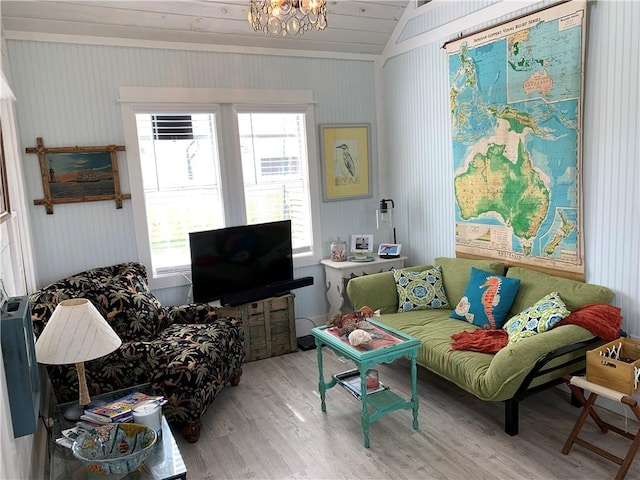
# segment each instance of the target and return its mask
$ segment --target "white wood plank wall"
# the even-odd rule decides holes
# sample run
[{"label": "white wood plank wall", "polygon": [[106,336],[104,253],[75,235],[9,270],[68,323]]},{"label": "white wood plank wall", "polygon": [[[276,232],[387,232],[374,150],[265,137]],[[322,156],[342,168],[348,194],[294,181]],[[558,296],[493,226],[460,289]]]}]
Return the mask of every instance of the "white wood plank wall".
[{"label": "white wood plank wall", "polygon": [[[447,57],[441,45],[451,38],[436,38],[377,67],[370,61],[317,59],[125,47],[8,40],[9,80],[17,98],[16,107],[22,153],[41,135],[48,146],[124,144],[117,94],[119,86],[160,86],[312,89],[316,98],[316,123],[371,123],[373,195],[368,199],[321,203],[322,238],[325,250],[336,236],[347,238],[354,233],[376,233],[374,213],[381,194],[396,201],[397,237],[412,263],[431,262],[435,256],[454,254],[453,203]],[[603,0],[589,3],[587,60],[585,86],[583,175],[587,280],[616,290],[616,304],[623,308],[626,329],[632,335],[640,338],[640,279],[638,250],[640,205],[638,90],[640,38],[636,24],[640,14],[640,2]],[[124,209],[116,210],[114,202],[96,202],[54,206],[54,215],[45,215],[43,207],[30,207],[39,285],[86,268],[137,258],[130,205],[126,200]],[[440,2],[420,28],[431,29],[497,3],[489,0],[462,2]],[[316,286],[306,288],[295,308],[300,315],[312,317],[323,313],[324,274],[320,266],[306,268],[300,275],[315,275]],[[22,154],[30,200],[42,197],[42,188],[36,155]],[[119,160],[123,192],[129,192],[125,153]],[[163,292],[163,298],[181,300],[185,291]],[[542,2],[526,8],[522,13],[553,2]]]},{"label": "white wood plank wall", "polygon": [[[621,307],[624,318],[623,326],[630,335],[640,338],[640,261],[638,245],[640,238],[640,132],[638,87],[640,39],[636,22],[640,17],[640,1],[600,1],[589,3],[584,109],[583,172],[586,281],[608,286],[616,292],[615,304]],[[379,109],[387,113],[384,143],[387,149],[384,153],[393,167],[389,169],[389,190],[402,212],[397,241],[408,244],[407,252],[415,263],[430,263],[436,255],[454,255],[453,162],[451,153],[447,55],[441,46],[451,38],[441,38],[389,60],[382,71],[381,89],[385,92],[384,105]],[[449,2],[432,11],[448,21],[464,14],[454,2]],[[465,2],[469,13],[486,2]]]},{"label": "white wood plank wall", "polygon": [[[30,201],[43,197],[41,178],[37,156],[24,154],[24,148],[35,146],[36,137],[43,137],[46,146],[125,144],[118,95],[119,86],[244,88],[261,89],[302,89],[314,91],[317,123],[369,123],[375,139],[375,100],[374,63],[370,61],[320,59],[152,49],[112,46],[85,45],[9,40],[7,44],[11,68],[10,77],[16,97],[21,147]],[[54,205],[54,215],[46,215],[43,206],[30,206],[39,286],[84,269],[137,259],[131,203],[125,200],[123,209],[116,210],[114,201]],[[338,236],[345,238],[354,233],[371,233],[375,226],[377,184],[374,180],[375,194],[369,199],[321,203],[321,226],[324,257],[329,257],[329,242]],[[296,272],[296,276],[314,275],[316,285],[300,290],[296,309],[298,314],[309,317],[323,315],[326,310],[324,271],[319,265]],[[157,292],[161,300],[173,304],[185,301],[188,288]],[[130,193],[125,152],[118,159],[123,193]],[[377,158],[376,143],[372,142],[373,179],[377,174]]]}]

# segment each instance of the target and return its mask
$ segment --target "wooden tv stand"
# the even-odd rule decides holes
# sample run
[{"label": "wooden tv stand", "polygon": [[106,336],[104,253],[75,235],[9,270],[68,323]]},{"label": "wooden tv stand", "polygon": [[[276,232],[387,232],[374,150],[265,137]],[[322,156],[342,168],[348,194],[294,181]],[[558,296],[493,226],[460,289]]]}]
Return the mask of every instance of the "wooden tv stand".
[{"label": "wooden tv stand", "polygon": [[234,317],[242,320],[243,325],[246,356],[245,361],[247,362],[297,351],[297,345],[294,308],[294,294],[287,294],[282,296],[268,298],[235,306],[221,306],[217,308],[219,316],[225,316]]}]

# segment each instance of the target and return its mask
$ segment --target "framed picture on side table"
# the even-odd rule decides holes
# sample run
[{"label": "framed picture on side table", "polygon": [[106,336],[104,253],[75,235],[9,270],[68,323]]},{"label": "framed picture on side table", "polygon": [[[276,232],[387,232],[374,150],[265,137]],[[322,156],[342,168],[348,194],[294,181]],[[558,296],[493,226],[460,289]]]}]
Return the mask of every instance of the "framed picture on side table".
[{"label": "framed picture on side table", "polygon": [[380,258],[398,258],[400,254],[401,246],[400,244],[383,244],[385,243],[379,245],[378,254]]},{"label": "framed picture on side table", "polygon": [[357,255],[361,254],[365,256],[373,252],[373,234],[355,234],[351,236],[351,252]]}]

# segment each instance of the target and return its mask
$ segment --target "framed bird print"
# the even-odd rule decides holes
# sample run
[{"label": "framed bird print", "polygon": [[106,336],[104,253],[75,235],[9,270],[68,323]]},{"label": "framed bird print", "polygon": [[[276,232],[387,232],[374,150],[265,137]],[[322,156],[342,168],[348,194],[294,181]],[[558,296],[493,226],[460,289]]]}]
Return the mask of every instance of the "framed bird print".
[{"label": "framed bird print", "polygon": [[324,202],[372,197],[370,124],[329,125],[319,125],[320,131],[320,150],[322,166],[323,184],[323,198]]}]

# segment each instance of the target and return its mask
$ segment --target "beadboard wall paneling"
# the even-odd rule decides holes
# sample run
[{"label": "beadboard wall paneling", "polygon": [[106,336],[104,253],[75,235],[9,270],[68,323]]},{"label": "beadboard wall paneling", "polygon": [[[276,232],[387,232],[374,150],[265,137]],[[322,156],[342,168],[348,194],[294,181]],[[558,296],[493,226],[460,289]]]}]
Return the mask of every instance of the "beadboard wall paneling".
[{"label": "beadboard wall paneling", "polygon": [[420,7],[416,16],[410,19],[399,37],[399,41],[403,41],[417,35],[425,33],[451,21],[455,20],[498,2],[502,0],[482,0],[484,1],[461,2],[446,2],[438,1]]},{"label": "beadboard wall paneling", "polygon": [[413,262],[421,263],[436,256],[454,254],[453,206],[452,161],[450,143],[450,122],[445,116],[448,111],[448,78],[445,52],[438,45],[432,44],[391,60],[385,69],[385,89],[390,102],[385,108],[394,120],[389,126],[387,144],[394,167],[389,170],[392,196],[397,197],[398,223],[398,242],[404,244],[403,249]]},{"label": "beadboard wall paneling", "polygon": [[[640,1],[589,2],[584,108],[583,169],[582,174],[585,240],[586,281],[611,287],[616,293],[615,304],[622,308],[623,326],[631,336],[640,337],[640,259],[637,243],[640,236],[640,166],[640,124],[637,113],[640,106],[638,88],[640,39],[636,21],[640,16]],[[404,209],[398,228],[399,242],[407,244],[407,252],[414,263],[431,263],[436,256],[454,254],[454,221],[453,162],[451,153],[447,55],[441,47],[448,39],[442,39],[389,60],[384,67],[382,85],[386,100],[381,110],[390,112],[384,141],[392,155],[393,168],[389,169],[391,194]],[[450,2],[450,9],[459,8]]]},{"label": "beadboard wall paneling", "polygon": [[[353,233],[375,233],[375,214],[380,190],[396,202],[397,239],[413,263],[432,261],[435,256],[454,254],[453,200],[447,58],[440,46],[450,38],[443,38],[390,60],[377,72],[372,62],[278,57],[20,41],[7,41],[23,148],[35,145],[35,138],[42,135],[49,146],[120,143],[124,142],[117,93],[119,86],[165,86],[310,89],[315,92],[317,123],[371,123],[373,192],[372,198],[321,203],[322,240],[326,258],[330,240],[340,236],[346,239]],[[630,1],[610,2],[589,2],[587,72],[585,82],[584,164],[583,175],[587,280],[609,286],[616,291],[616,304],[622,307],[629,334],[640,337],[638,250],[635,245],[640,227],[632,220],[640,215],[638,192],[638,92],[633,86],[638,73],[639,36],[631,20],[640,16],[639,3]],[[39,284],[91,266],[136,258],[130,203],[126,201],[122,210],[116,210],[113,201],[54,206],[54,215],[46,216],[43,207],[30,207],[35,238]],[[317,284],[304,289],[295,305],[299,316],[314,316],[323,291],[324,276],[321,268],[309,267]],[[490,0],[466,2],[442,2],[433,13],[438,25],[459,18],[494,3]],[[42,198],[42,188],[36,155],[24,155],[26,182],[32,198]],[[119,163],[124,193],[129,191],[125,156]],[[183,299],[186,291],[162,292],[168,298]],[[520,13],[538,8],[536,3]],[[382,145],[385,151],[378,155],[377,146]],[[429,20],[422,28],[433,28]],[[469,26],[472,32],[483,26]],[[380,118],[375,118],[376,102]],[[376,119],[385,127],[378,129]]]},{"label": "beadboard wall paneling", "polygon": [[[372,176],[377,178],[377,153],[376,149],[374,63],[369,61],[316,59],[170,50],[21,41],[7,41],[22,148],[35,146],[36,137],[44,137],[45,146],[59,146],[125,144],[118,94],[119,86],[273,89],[312,90],[316,96],[316,123],[369,123],[372,127]],[[30,206],[39,286],[87,268],[137,259],[131,203],[125,199],[123,209],[116,209],[113,201],[54,205],[54,215],[47,215],[43,206]],[[374,195],[369,199],[321,203],[322,256],[328,257],[329,242],[338,236],[345,237],[353,233],[374,233],[377,183],[373,181]],[[296,303],[297,313],[308,317],[325,314],[324,271],[318,266],[309,270],[315,278],[315,285],[304,289]],[[24,154],[26,183],[31,199],[43,198],[41,178],[37,156]],[[188,287],[156,293],[169,304],[182,303],[186,298]],[[130,193],[126,151],[118,159],[122,191]]]}]

